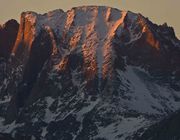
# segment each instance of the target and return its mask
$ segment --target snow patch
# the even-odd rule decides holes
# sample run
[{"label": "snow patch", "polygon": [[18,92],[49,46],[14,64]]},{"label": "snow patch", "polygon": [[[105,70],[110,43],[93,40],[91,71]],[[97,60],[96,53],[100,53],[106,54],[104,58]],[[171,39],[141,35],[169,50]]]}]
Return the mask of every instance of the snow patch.
[{"label": "snow patch", "polygon": [[5,125],[3,124],[4,120],[4,118],[0,118],[0,132],[3,133],[13,133],[11,132],[15,131],[16,128],[24,126],[24,123],[18,124],[20,123],[16,123],[14,120],[11,124]]},{"label": "snow patch", "polygon": [[10,96],[5,96],[3,100],[0,100],[0,104],[2,104],[10,102],[11,98]]},{"label": "snow patch", "polygon": [[43,126],[41,135],[44,139],[47,133],[48,133],[47,128],[48,127],[44,127]]},{"label": "snow patch", "polygon": [[132,136],[138,129],[143,128],[143,127],[148,125],[150,123],[147,121],[142,117],[135,118],[131,117],[133,118],[122,118],[120,122],[113,123],[109,125],[106,127],[101,127],[97,128],[99,129],[98,135],[94,138],[104,138],[108,140],[123,140],[127,138],[128,136]]},{"label": "snow patch", "polygon": [[45,110],[44,120],[47,124],[48,123],[55,119],[56,115],[57,114],[52,113],[49,109],[49,108],[55,100],[56,99],[54,99],[51,97],[47,97],[45,98],[47,105],[47,106]]},{"label": "snow patch", "polygon": [[[171,89],[168,89],[168,87],[164,87],[152,82],[150,83],[144,79],[143,75],[139,75],[136,71],[138,71],[141,73],[145,74],[146,76],[150,76],[147,72],[142,69],[138,67],[136,67],[128,66],[125,72],[118,71],[119,79],[124,79],[123,81],[124,84],[128,84],[130,88],[130,91],[126,92],[126,96],[132,97],[129,99],[131,100],[123,99],[122,100],[123,104],[126,104],[128,107],[129,108],[142,113],[157,115],[164,115],[168,113],[167,111],[171,112],[179,109],[180,107],[180,102],[175,101],[175,98],[180,97],[176,92]],[[125,81],[128,83],[124,83]]]}]

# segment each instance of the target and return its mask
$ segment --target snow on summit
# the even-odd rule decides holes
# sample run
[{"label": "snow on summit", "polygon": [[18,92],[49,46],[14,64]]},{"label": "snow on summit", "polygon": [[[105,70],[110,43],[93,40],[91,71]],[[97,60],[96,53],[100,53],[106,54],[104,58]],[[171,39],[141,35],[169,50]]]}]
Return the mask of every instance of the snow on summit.
[{"label": "snow on summit", "polygon": [[8,133],[17,139],[22,136],[23,139],[27,139],[68,140],[135,140],[151,125],[161,120],[170,114],[180,109],[179,81],[180,69],[180,59],[179,40],[175,37],[173,29],[167,26],[157,25],[153,23],[141,15],[128,11],[122,11],[114,8],[101,6],[84,6],[73,8],[65,12],[59,9],[44,14],[40,14],[33,12],[22,12],[20,25],[16,41],[11,53],[11,61],[5,61],[1,60],[0,83],[0,132]]},{"label": "snow on summit", "polygon": [[113,59],[111,47],[111,43],[116,33],[116,31],[124,25],[123,23],[127,13],[126,11],[120,11],[120,10],[108,7],[88,6],[82,7],[77,7],[67,11],[66,13],[61,10],[56,10],[42,15],[31,12],[24,13],[25,15],[24,19],[28,20],[35,29],[36,30],[31,32],[38,34],[43,27],[49,31],[50,29],[55,33],[57,37],[61,39],[66,38],[66,40],[69,44],[70,48],[75,48],[82,45],[83,56],[84,54],[84,59],[92,59],[96,62],[90,62],[87,67],[88,67],[87,74],[89,70],[94,70],[99,75],[99,79],[105,76],[110,66],[105,64]]}]

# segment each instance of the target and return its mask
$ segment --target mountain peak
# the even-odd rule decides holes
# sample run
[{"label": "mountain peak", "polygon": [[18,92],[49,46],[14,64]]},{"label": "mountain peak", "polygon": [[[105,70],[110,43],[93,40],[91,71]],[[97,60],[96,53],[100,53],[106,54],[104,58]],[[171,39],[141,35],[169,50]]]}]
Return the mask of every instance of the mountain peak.
[{"label": "mountain peak", "polygon": [[[32,48],[31,45],[36,36],[39,34],[42,29],[48,30],[47,32],[51,31],[51,36],[55,36],[56,40],[62,40],[58,44],[55,40],[53,43],[56,48],[59,46],[65,46],[66,44],[66,49],[71,49],[76,48],[81,44],[83,53],[85,59],[94,59],[94,63],[93,61],[88,64],[88,68],[87,72],[88,74],[90,69],[97,71],[100,77],[103,77],[109,68],[103,65],[104,57],[112,51],[106,49],[111,46],[111,41],[114,37],[116,33],[115,33],[118,29],[122,25],[127,14],[127,12],[108,7],[88,6],[81,7],[76,7],[64,13],[62,10],[57,10],[49,12],[46,14],[41,15],[34,12],[28,12],[22,13],[20,27],[18,37],[12,53],[15,54],[18,49],[19,44],[23,42],[27,45],[24,49],[30,50]],[[59,50],[62,53],[62,47],[60,47]],[[87,49],[91,49],[91,51],[89,50],[87,54]],[[88,57],[91,53],[91,58]],[[105,59],[110,59],[109,57]],[[66,55],[62,54],[60,55]]]},{"label": "mountain peak", "polygon": [[0,63],[0,111],[5,113],[0,113],[0,131],[4,133],[10,133],[17,139],[66,139],[71,140],[88,139],[114,139],[133,139],[137,136],[141,135],[149,126],[173,112],[179,109],[180,105],[180,46],[179,41],[174,35],[171,28],[166,25],[157,25],[141,15],[128,11],[122,11],[114,8],[101,6],[83,6],[73,8],[65,12],[61,10],[50,11],[44,14],[40,14],[33,12],[25,12],[21,14],[21,20],[15,44],[12,51],[13,57],[10,58],[11,61]]},{"label": "mountain peak", "polygon": [[[102,6],[83,6],[79,7],[75,7],[65,12],[62,10],[54,10],[42,15],[34,12],[24,12],[21,16],[21,20],[18,37],[12,52],[12,54],[16,54],[18,47],[21,51],[25,50],[27,57],[32,48],[32,44],[41,31],[44,30],[48,33],[52,40],[54,50],[58,50],[61,56],[65,57],[75,49],[81,48],[82,53],[84,61],[84,67],[87,79],[92,79],[96,74],[100,79],[105,78],[112,75],[111,70],[115,58],[114,54],[115,52],[113,41],[115,40],[123,45],[128,46],[134,43],[138,42],[149,45],[159,51],[162,45],[163,46],[160,42],[162,42],[158,39],[164,37],[161,32],[165,28],[169,28],[163,26],[162,30],[158,25],[154,24],[140,14],[138,14],[128,11],[122,11],[114,8]],[[178,45],[177,40],[172,36],[171,42]],[[21,43],[25,44],[24,47],[19,47],[20,42]],[[64,50],[69,53],[64,53]],[[59,65],[62,63],[60,61]]]}]

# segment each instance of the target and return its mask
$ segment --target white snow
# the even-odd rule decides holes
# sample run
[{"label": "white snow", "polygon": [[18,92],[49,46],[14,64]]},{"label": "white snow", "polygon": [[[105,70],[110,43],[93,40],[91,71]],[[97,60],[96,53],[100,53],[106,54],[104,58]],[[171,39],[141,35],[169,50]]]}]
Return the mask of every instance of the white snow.
[{"label": "white snow", "polygon": [[[128,96],[132,98],[129,100],[122,99],[124,105],[125,103],[128,107],[129,108],[137,111],[142,113],[153,114],[165,114],[167,113],[166,110],[173,111],[178,110],[180,107],[180,102],[176,102],[174,98],[175,97],[180,97],[175,91],[171,90],[166,87],[164,87],[152,82],[147,85],[145,81],[142,80],[142,77],[139,77],[135,71],[136,70],[138,70],[148,75],[148,73],[143,70],[143,69],[135,67],[129,66],[126,68],[126,72],[122,72],[118,71],[119,75],[119,78],[124,80],[122,81],[126,82],[128,80],[130,83],[130,85],[129,86],[131,90],[126,93],[126,96]],[[129,84],[129,83],[127,83],[125,84]]]},{"label": "white snow", "polygon": [[[129,136],[133,136],[131,135],[136,132],[139,129],[149,125],[149,122],[142,117],[139,117],[135,118],[131,117],[129,118],[121,118],[121,121],[118,121],[118,120],[114,123],[111,124],[106,127],[101,127],[97,128],[99,129],[98,135],[95,136],[95,138],[104,138],[108,140],[123,140]],[[123,135],[120,137],[118,137],[118,135]]]},{"label": "white snow", "polygon": [[49,122],[50,122],[55,119],[56,114],[52,113],[49,109],[50,105],[51,106],[55,99],[53,99],[53,98],[49,96],[50,97],[46,97],[45,99],[47,104],[47,106],[45,110],[44,121],[48,123]]},{"label": "white snow", "polygon": [[83,115],[84,115],[89,112],[99,103],[100,99],[95,100],[97,101],[90,101],[88,106],[87,104],[87,106],[82,108],[79,112],[76,113],[77,117],[77,120],[82,120]]},{"label": "white snow", "polygon": [[[26,12],[26,18],[34,24],[36,21],[36,35],[42,27],[46,28],[49,32],[52,39],[53,45],[57,47],[52,31],[60,38],[64,39],[68,42],[69,48],[74,48],[80,46],[82,46],[85,61],[91,59],[96,61],[97,67],[97,74],[100,80],[104,72],[102,71],[106,71],[110,68],[107,68],[108,64],[111,64],[110,60],[113,60],[112,56],[111,43],[115,33],[119,26],[123,26],[124,19],[127,13],[126,11],[121,11],[109,7],[97,6],[85,6],[81,7],[77,7],[70,10],[66,12],[59,10],[52,11],[46,14],[42,15],[31,12]],[[60,46],[59,50],[63,56],[69,55],[67,54],[71,52],[71,50],[64,49],[66,53],[60,51],[64,50]],[[95,71],[94,63],[92,60],[91,64],[87,65],[88,69]],[[87,48],[87,53],[86,51]]]},{"label": "white snow", "polygon": [[[59,89],[63,89],[60,81],[61,77],[55,72],[66,65],[67,62],[65,58],[76,49],[78,49],[78,53],[83,53],[84,67],[88,70],[96,71],[100,81],[106,71],[108,71],[115,56],[113,55],[112,42],[115,34],[121,34],[124,27],[124,20],[126,16],[133,22],[138,18],[135,14],[125,11],[121,11],[107,7],[99,7],[93,6],[91,7],[84,7],[74,8],[66,12],[59,10],[50,12],[44,15],[40,15],[31,13],[27,13],[25,17],[28,21],[30,21],[35,28],[34,32],[38,34],[41,28],[45,28],[49,32],[54,48],[57,47],[54,34],[62,41],[59,45],[63,45],[64,41],[67,48],[58,47],[58,48],[62,56],[59,63],[54,65],[54,71],[49,74],[49,79],[53,81],[55,76],[59,81],[54,83]],[[180,109],[180,103],[174,100],[175,97],[180,97],[179,93],[165,87],[158,85],[155,83],[146,83],[141,76],[137,74],[136,70],[148,75],[146,71],[138,67],[126,66],[126,72],[118,71],[118,78],[122,80],[122,84],[128,86],[129,90],[125,93],[128,99],[121,98],[119,102],[119,106],[115,106],[117,110],[123,112],[127,112],[131,110],[147,115],[166,115],[166,110],[173,111]],[[109,140],[123,140],[128,136],[140,129],[148,126],[150,122],[142,116],[136,117],[130,117],[124,118],[121,116],[117,116],[118,120],[114,123],[111,124],[106,127],[98,127],[99,132],[96,138],[101,137],[107,138]],[[87,100],[87,105],[78,111],[74,108],[60,113],[61,108],[58,108],[54,114],[49,108],[55,100],[50,96],[45,98],[46,104],[44,120],[47,124],[48,123],[57,119],[61,120],[65,119],[69,114],[77,114],[77,119],[81,124],[78,134],[83,128],[82,123],[85,115],[99,105],[101,107],[106,107],[105,111],[110,112],[113,105],[106,102],[100,105],[99,104],[103,102],[99,97],[96,101]],[[82,83],[77,77],[80,75],[77,70],[71,72],[73,85],[78,87],[77,96],[74,96],[65,102],[60,98],[58,101],[58,106],[62,105],[67,106],[79,96],[77,102],[82,100],[85,98],[85,94],[83,90],[87,82],[86,80]],[[139,33],[135,33],[136,26],[131,25],[128,29],[130,34],[130,40],[127,44],[131,43],[141,38],[144,28]],[[0,129],[3,132],[10,132],[15,128],[24,124],[16,124],[14,121],[12,124],[4,126],[0,124]],[[44,127],[41,134],[43,138],[47,133],[47,128]],[[0,104],[8,102],[10,99],[8,98],[0,102]],[[35,117],[31,122],[36,122],[39,120]],[[7,85],[6,78],[3,85]],[[121,138],[115,136],[123,134]],[[123,86],[123,88],[125,91],[127,87]],[[4,122],[2,118],[0,122]],[[118,94],[121,94],[120,90]]]},{"label": "white snow", "polygon": [[24,123],[18,124],[20,123],[16,123],[14,120],[11,124],[5,125],[3,124],[4,120],[4,118],[0,118],[0,132],[3,133],[11,133],[16,130],[14,129],[20,127],[24,125]]},{"label": "white snow", "polygon": [[84,115],[89,112],[96,107],[96,106],[100,101],[100,99],[95,100],[97,101],[91,101],[87,102],[90,104],[88,105],[87,106],[82,108],[80,111],[76,112],[76,117],[77,115],[76,120],[80,122],[80,126],[78,131],[77,134],[77,135],[75,135],[73,136],[73,140],[75,140],[76,139],[78,134],[81,132],[83,128],[83,123]]},{"label": "white snow", "polygon": [[11,98],[10,96],[5,96],[3,100],[0,100],[0,104],[2,104],[10,102]]},{"label": "white snow", "polygon": [[2,84],[3,84],[4,88],[7,88],[8,82],[7,78],[5,78]]},{"label": "white snow", "polygon": [[41,136],[44,138],[48,132],[47,129],[47,127],[43,127],[42,130]]},{"label": "white snow", "polygon": [[130,35],[130,41],[126,43],[126,45],[130,44],[135,41],[141,38],[143,33],[145,32],[145,28],[147,27],[144,26],[141,32],[141,29],[137,34],[137,31],[136,31],[139,25],[138,24],[134,25],[133,24],[134,22],[135,24],[138,19],[138,16],[133,13],[129,12],[128,13],[128,18],[130,18],[131,24],[132,25],[128,26],[128,28]]},{"label": "white snow", "polygon": [[131,87],[134,89],[132,89],[134,93],[131,94],[131,97],[133,97],[133,100],[130,101],[129,106],[132,106],[129,108],[135,109],[141,112],[149,112],[151,113],[155,111],[151,108],[150,104],[151,105],[155,105],[156,107],[161,106],[156,102],[154,102],[154,99],[149,95],[149,91],[146,87],[145,85],[134,72],[132,67],[127,67],[127,70],[124,75],[131,83]]}]

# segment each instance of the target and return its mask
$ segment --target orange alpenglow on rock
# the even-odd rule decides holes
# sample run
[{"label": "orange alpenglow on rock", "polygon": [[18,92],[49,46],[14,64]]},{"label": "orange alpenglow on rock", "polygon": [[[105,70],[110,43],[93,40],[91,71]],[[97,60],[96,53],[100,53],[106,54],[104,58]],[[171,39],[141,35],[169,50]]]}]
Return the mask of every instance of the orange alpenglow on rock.
[{"label": "orange alpenglow on rock", "polygon": [[[59,63],[65,63],[67,59],[63,59],[72,52],[76,50],[80,50],[83,58],[83,69],[84,73],[88,79],[92,79],[96,77],[104,79],[108,78],[113,77],[113,72],[112,68],[114,64],[115,58],[115,49],[113,41],[118,38],[118,41],[125,46],[128,46],[134,43],[139,43],[148,44],[158,50],[160,49],[160,44],[154,35],[152,31],[146,18],[139,14],[136,14],[129,11],[121,11],[117,9],[108,7],[89,6],[87,7],[78,7],[70,9],[66,12],[59,10],[52,11],[46,14],[41,15],[33,12],[26,12],[21,15],[21,21],[18,36],[15,45],[13,49],[12,54],[18,54],[18,49],[20,52],[24,51],[24,56],[28,56],[32,48],[32,43],[41,30],[45,29],[50,38],[53,45],[53,50],[52,54],[59,52],[63,58]],[[67,65],[63,65],[62,69],[66,69]]]}]

